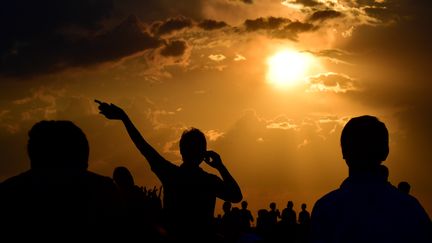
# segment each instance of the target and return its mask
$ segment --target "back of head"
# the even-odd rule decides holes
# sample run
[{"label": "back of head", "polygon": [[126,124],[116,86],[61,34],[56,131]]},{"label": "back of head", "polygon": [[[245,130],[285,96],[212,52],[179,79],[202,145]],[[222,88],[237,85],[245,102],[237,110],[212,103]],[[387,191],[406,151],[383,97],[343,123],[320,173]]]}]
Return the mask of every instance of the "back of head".
[{"label": "back of head", "polygon": [[231,210],[232,205],[231,202],[227,201],[226,200],[223,204],[223,210],[225,213],[229,213]]},{"label": "back of head", "polygon": [[181,137],[179,145],[180,147],[180,152],[185,163],[195,163],[197,166],[204,159],[205,153],[207,149],[207,145],[205,135],[199,129],[191,128],[185,131],[184,131]]},{"label": "back of head", "polygon": [[404,181],[400,182],[398,185],[398,189],[402,192],[408,194],[409,194],[411,187],[409,183]]},{"label": "back of head", "polygon": [[368,168],[378,166],[382,161],[386,160],[389,150],[388,142],[389,144],[388,131],[385,125],[375,117],[371,116],[362,116],[353,118],[347,123],[343,129],[341,137],[341,144],[343,157],[350,168]]},{"label": "back of head", "polygon": [[247,209],[248,204],[247,201],[242,201],[241,204],[242,209]]},{"label": "back of head", "polygon": [[70,121],[40,121],[32,127],[28,134],[29,138],[27,147],[32,169],[64,169],[87,170],[88,165],[89,145],[86,137],[82,130]]},{"label": "back of head", "polygon": [[275,202],[271,202],[270,204],[270,208],[273,210],[277,209],[276,208],[276,203]]},{"label": "back of head", "polygon": [[292,209],[294,205],[292,201],[288,201],[287,206],[287,208]]},{"label": "back of head", "polygon": [[117,185],[121,188],[126,188],[134,186],[134,180],[132,175],[129,170],[125,167],[120,166],[115,168],[113,174],[113,179]]}]

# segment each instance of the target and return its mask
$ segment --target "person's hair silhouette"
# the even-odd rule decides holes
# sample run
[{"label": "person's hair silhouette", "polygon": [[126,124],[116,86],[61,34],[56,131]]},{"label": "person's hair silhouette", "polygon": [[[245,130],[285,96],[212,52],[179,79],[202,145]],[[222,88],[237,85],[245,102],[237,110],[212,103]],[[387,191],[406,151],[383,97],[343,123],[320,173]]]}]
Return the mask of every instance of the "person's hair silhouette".
[{"label": "person's hair silhouette", "polygon": [[88,166],[89,147],[87,139],[82,130],[70,121],[42,121],[35,124],[28,133],[29,138],[27,147],[32,169],[62,168],[78,170],[86,170]]},{"label": "person's hair silhouette", "polygon": [[341,138],[341,145],[343,157],[348,165],[350,169],[360,170],[378,166],[387,158],[389,151],[388,141],[389,142],[387,127],[375,117],[371,116],[362,116],[360,117],[352,118],[345,126],[342,131]]},{"label": "person's hair silhouette", "polygon": [[2,224],[7,224],[1,229],[6,233],[21,231],[27,233],[31,232],[36,237],[40,237],[45,240],[54,238],[58,235],[71,235],[71,237],[78,237],[90,234],[100,237],[108,236],[120,230],[117,223],[121,221],[120,213],[122,209],[119,202],[118,193],[113,181],[109,178],[87,171],[89,151],[89,145],[86,137],[82,130],[70,121],[42,121],[35,124],[28,133],[29,138],[27,147],[30,160],[30,170],[8,179],[1,184],[0,188]]},{"label": "person's hair silhouette", "polygon": [[[120,108],[114,105],[96,101],[99,105],[100,112],[109,119],[120,120],[123,122],[130,137],[138,149],[146,159],[150,165],[152,170],[162,182],[164,189],[164,210],[167,217],[167,225],[168,229],[174,236],[183,241],[206,241],[211,233],[213,221],[216,198],[222,199],[226,201],[236,203],[241,201],[242,195],[240,188],[223,163],[219,155],[213,151],[207,151],[207,146],[205,136],[200,130],[193,128],[187,130],[182,134],[179,145],[183,163],[179,166],[168,161],[160,154],[145,140],[124,111]],[[215,175],[206,172],[199,167],[203,161],[220,172],[221,178]]]},{"label": "person's hair silhouette", "polygon": [[411,187],[409,183],[405,181],[403,181],[398,184],[398,188],[400,191],[405,193],[408,194],[410,193]]},{"label": "person's hair silhouette", "polygon": [[130,188],[135,186],[135,183],[132,175],[129,170],[125,167],[121,166],[117,167],[116,167],[113,172],[113,179],[114,181],[119,187],[124,188]]},{"label": "person's hair silhouette", "polygon": [[207,145],[205,136],[199,129],[193,128],[184,131],[181,137],[179,144],[180,152],[184,163],[198,165],[202,162],[205,156],[207,149]]},{"label": "person's hair silhouette", "polygon": [[342,155],[349,168],[349,176],[338,189],[329,193],[317,201],[313,208],[311,220],[311,236],[312,242],[328,243],[357,242],[430,242],[431,222],[427,214],[416,199],[399,191],[387,181],[388,171],[381,163],[386,160],[389,153],[389,134],[385,125],[375,117],[371,116],[354,117],[347,123],[342,131],[341,139]]},{"label": "person's hair silhouette", "polygon": [[224,216],[230,213],[231,212],[232,204],[231,202],[227,201],[226,200],[223,204],[223,208],[222,206],[224,212]]}]

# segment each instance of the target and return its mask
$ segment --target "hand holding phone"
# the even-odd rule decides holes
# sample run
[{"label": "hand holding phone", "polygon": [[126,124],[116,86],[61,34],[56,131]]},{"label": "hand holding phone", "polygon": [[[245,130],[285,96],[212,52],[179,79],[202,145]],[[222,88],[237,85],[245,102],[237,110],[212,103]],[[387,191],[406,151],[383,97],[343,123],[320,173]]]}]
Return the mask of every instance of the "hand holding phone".
[{"label": "hand holding phone", "polygon": [[223,166],[222,161],[220,157],[220,155],[213,151],[206,151],[206,153],[204,157],[204,161],[209,165],[212,167],[217,169]]}]

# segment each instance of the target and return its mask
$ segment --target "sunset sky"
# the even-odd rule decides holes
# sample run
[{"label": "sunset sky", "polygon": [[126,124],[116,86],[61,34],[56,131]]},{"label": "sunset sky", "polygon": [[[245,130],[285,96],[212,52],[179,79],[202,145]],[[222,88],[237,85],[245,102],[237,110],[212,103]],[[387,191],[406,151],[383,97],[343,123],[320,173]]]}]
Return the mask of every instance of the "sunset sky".
[{"label": "sunset sky", "polygon": [[[90,142],[90,170],[110,177],[116,166],[126,166],[131,170],[138,185],[149,186],[161,185],[145,160],[133,145],[120,122],[107,120],[99,114],[94,98],[123,107],[148,141],[169,160],[181,164],[177,143],[183,130],[195,126],[207,134],[209,149],[217,151],[238,182],[251,210],[256,215],[258,208],[267,208],[271,201],[276,202],[279,209],[285,208],[288,200],[294,201],[295,210],[300,212],[300,203],[307,203],[309,211],[317,199],[339,186],[348,173],[339,145],[341,130],[350,117],[368,114],[376,116],[387,125],[390,133],[390,154],[385,164],[390,170],[389,181],[396,186],[401,181],[408,181],[412,187],[412,193],[432,216],[432,79],[432,1],[422,0],[149,0],[78,0],[58,1],[4,0],[0,8],[0,181],[29,169],[26,150],[27,132],[35,122],[46,119],[71,120],[84,130]],[[203,169],[218,174],[214,170],[203,164]],[[216,212],[222,211],[220,200]]]}]

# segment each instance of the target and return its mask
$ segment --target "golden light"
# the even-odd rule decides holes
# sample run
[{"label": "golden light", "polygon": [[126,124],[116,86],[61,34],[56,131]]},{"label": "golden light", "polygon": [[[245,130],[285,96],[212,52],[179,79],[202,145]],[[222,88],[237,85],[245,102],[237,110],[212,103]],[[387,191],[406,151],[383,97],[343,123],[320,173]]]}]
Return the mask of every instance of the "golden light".
[{"label": "golden light", "polygon": [[267,59],[268,70],[267,73],[266,78],[268,82],[275,85],[279,87],[286,87],[294,85],[302,82],[306,78],[307,72],[310,67],[312,63],[312,57],[310,54],[298,52],[290,50],[285,50],[279,52]]}]

